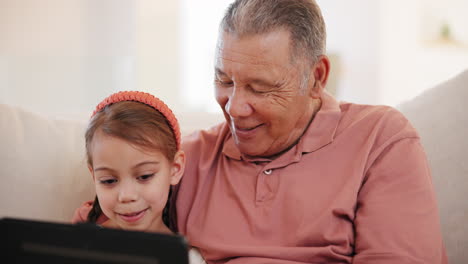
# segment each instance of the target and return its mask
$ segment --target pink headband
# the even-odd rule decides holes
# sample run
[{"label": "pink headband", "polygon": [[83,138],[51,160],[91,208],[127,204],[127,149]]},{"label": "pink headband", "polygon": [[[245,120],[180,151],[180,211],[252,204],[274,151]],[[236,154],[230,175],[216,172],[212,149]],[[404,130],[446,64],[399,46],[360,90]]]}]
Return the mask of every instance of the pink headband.
[{"label": "pink headband", "polygon": [[126,101],[131,101],[140,102],[152,107],[161,113],[165,117],[172,129],[176,139],[177,149],[180,150],[180,146],[181,136],[179,125],[177,120],[175,116],[169,107],[162,101],[156,97],[148,93],[136,91],[123,91],[112,94],[99,103],[91,116],[92,117],[98,112],[108,105],[119,102]]}]

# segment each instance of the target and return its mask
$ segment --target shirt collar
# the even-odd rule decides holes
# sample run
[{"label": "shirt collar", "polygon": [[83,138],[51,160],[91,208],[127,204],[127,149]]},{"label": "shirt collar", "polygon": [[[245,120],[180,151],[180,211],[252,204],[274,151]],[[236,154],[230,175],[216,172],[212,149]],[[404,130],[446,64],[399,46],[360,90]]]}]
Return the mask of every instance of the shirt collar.
[{"label": "shirt collar", "polygon": [[[282,160],[285,158],[289,160],[293,159],[298,161],[303,153],[309,153],[317,150],[327,145],[333,141],[341,116],[341,112],[338,101],[332,96],[326,92],[324,92],[322,98],[322,104],[320,109],[317,113],[304,134],[299,141],[296,146],[295,146],[276,159]],[[235,144],[234,139],[230,131],[229,131],[224,141],[223,152],[225,155],[233,159],[240,160],[244,160],[254,162],[267,162],[272,160],[264,158],[257,158],[253,159],[243,156]]]},{"label": "shirt collar", "polygon": [[317,150],[327,145],[333,141],[341,116],[341,111],[339,103],[335,98],[326,92],[323,93],[322,100],[322,104],[321,108],[298,143],[298,148],[299,152],[304,153],[312,152]]}]

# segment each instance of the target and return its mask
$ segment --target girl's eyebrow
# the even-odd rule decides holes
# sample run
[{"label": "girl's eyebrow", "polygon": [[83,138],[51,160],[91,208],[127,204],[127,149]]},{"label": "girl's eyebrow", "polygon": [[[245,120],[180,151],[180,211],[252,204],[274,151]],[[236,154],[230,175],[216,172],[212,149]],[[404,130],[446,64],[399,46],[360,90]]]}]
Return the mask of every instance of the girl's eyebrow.
[{"label": "girl's eyebrow", "polygon": [[[158,161],[144,161],[139,163],[138,163],[131,168],[133,169],[146,165],[150,164],[157,165],[161,163]],[[94,171],[107,171],[114,172],[116,171],[112,169],[104,166],[96,168],[95,167]]]},{"label": "girl's eyebrow", "polygon": [[138,167],[150,164],[157,165],[161,162],[158,161],[145,161],[141,162],[133,166],[133,170],[134,169]]},{"label": "girl's eyebrow", "polygon": [[96,168],[94,169],[95,173],[97,171],[109,171],[114,172],[114,170],[110,168],[103,166],[101,167]]}]

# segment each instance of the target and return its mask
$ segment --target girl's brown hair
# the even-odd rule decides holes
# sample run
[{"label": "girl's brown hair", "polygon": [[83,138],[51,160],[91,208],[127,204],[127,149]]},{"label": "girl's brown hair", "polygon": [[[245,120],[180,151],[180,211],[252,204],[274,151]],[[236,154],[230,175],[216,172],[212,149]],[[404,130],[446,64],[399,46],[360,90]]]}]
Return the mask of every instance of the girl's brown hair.
[{"label": "girl's brown hair", "polygon": [[[90,167],[93,167],[92,156],[92,142],[95,135],[98,132],[127,141],[131,144],[144,150],[153,151],[157,150],[162,152],[169,161],[173,161],[177,150],[177,139],[172,129],[165,116],[152,107],[140,102],[130,101],[123,101],[108,105],[94,115],[90,121],[85,134],[87,162]],[[88,215],[88,221],[95,223],[102,213],[97,196],[96,196],[92,209]],[[169,202],[172,191],[170,189],[168,201],[163,211],[163,222],[171,229],[168,217],[169,206]]]}]

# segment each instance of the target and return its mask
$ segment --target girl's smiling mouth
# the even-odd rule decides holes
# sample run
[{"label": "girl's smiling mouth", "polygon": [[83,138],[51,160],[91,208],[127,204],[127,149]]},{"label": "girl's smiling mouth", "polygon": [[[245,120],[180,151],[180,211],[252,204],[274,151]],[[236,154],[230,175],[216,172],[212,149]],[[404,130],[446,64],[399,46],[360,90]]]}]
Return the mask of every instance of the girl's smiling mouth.
[{"label": "girl's smiling mouth", "polygon": [[150,208],[146,208],[146,209],[139,211],[131,213],[123,213],[125,214],[117,213],[117,214],[120,218],[126,222],[132,223],[137,221],[141,219],[145,215],[146,211]]}]

